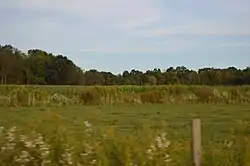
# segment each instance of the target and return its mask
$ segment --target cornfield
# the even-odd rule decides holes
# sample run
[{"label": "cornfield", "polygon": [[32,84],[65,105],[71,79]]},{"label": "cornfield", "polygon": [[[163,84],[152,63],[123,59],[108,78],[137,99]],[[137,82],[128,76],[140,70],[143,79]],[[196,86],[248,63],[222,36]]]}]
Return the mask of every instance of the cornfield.
[{"label": "cornfield", "polygon": [[250,103],[250,86],[232,86],[224,87],[215,86],[217,87],[205,86],[182,86],[184,85],[163,86],[93,86],[28,86],[4,85],[0,87],[0,106],[32,106],[65,105],[94,105],[117,104],[153,104],[157,103],[178,104],[197,104],[201,103],[204,104],[208,103],[215,104],[237,104]]}]

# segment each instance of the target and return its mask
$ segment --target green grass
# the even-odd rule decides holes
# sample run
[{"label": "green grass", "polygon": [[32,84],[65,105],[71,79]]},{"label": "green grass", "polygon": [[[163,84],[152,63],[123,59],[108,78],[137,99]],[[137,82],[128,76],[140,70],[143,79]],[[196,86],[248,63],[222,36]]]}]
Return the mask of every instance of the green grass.
[{"label": "green grass", "polygon": [[111,125],[116,126],[118,132],[122,134],[129,134],[136,130],[140,131],[146,125],[153,129],[157,129],[161,128],[165,125],[167,132],[171,133],[170,136],[182,137],[186,138],[190,136],[190,123],[193,118],[198,118],[202,119],[203,135],[204,140],[209,139],[226,138],[230,133],[230,128],[235,128],[238,123],[236,122],[242,120],[250,121],[250,104],[244,105],[173,105],[157,104],[153,105],[126,105],[104,106],[76,106],[54,107],[34,107],[0,108],[0,124],[7,126],[16,125],[22,127],[33,127],[36,125],[44,126],[44,130],[49,130],[49,126],[54,124],[47,119],[51,119],[55,113],[61,117],[60,124],[75,132],[81,131],[85,120],[93,124],[97,128],[104,129]]},{"label": "green grass", "polygon": [[[190,148],[191,140],[191,120],[199,117],[202,121],[203,166],[249,166],[250,162],[250,113],[250,86],[219,87],[199,86],[112,86],[108,87],[98,86],[91,87],[73,86],[5,86],[0,86],[0,126],[4,126],[4,129],[0,128],[0,166],[19,166],[21,162],[29,162],[25,165],[39,165],[45,161],[52,161],[45,166],[60,166],[71,165],[59,163],[66,158],[64,154],[71,154],[71,159],[76,166],[87,165],[96,160],[98,164],[92,165],[113,166],[129,166],[133,162],[140,166],[162,166],[171,165],[175,166],[192,165]],[[170,147],[158,148],[154,153],[153,161],[148,157],[153,157],[146,153],[152,144],[157,148],[157,136],[167,133],[166,137],[171,143]],[[89,133],[88,126],[86,129],[86,120],[93,125],[93,132]],[[50,145],[49,155],[42,156],[46,152],[42,146]],[[89,150],[87,145],[93,147],[91,154],[79,156]],[[165,163],[165,154],[170,154],[171,163]],[[38,133],[42,134],[44,138],[42,142]],[[20,155],[25,156],[27,160],[20,159]],[[13,126],[17,126],[17,131],[13,128],[9,130]],[[26,147],[31,144],[36,146]],[[40,144],[36,145],[37,139]],[[22,135],[29,137],[25,139]],[[28,160],[29,156],[34,158]],[[72,148],[71,153],[68,148]]]},{"label": "green grass", "polygon": [[[93,125],[94,131],[94,136],[90,139],[97,140],[101,137],[101,133],[106,133],[111,138],[116,138],[102,146],[105,150],[99,152],[96,158],[104,161],[108,160],[110,165],[126,165],[128,155],[134,155],[131,153],[137,153],[137,161],[146,161],[144,154],[154,139],[156,133],[167,132],[167,137],[171,142],[172,146],[169,151],[174,165],[191,165],[190,161],[190,123],[193,118],[200,118],[202,121],[202,133],[204,153],[204,165],[228,165],[237,166],[243,159],[239,160],[239,156],[244,158],[243,151],[239,151],[239,147],[245,146],[241,140],[237,142],[236,146],[231,149],[225,149],[224,140],[234,140],[237,134],[232,134],[232,129],[243,129],[239,125],[239,121],[250,121],[250,104],[218,105],[213,104],[186,105],[151,104],[153,105],[126,105],[84,106],[44,107],[0,107],[0,126],[10,127],[17,126],[23,133],[28,134],[34,130],[45,135],[46,138],[54,140],[53,145],[58,147],[58,140],[62,139],[67,142],[72,146],[76,145],[78,141],[87,140],[85,131],[84,122],[88,121]],[[242,138],[250,134],[249,128],[246,130]],[[127,147],[131,147],[133,151],[129,153]],[[115,160],[113,155],[121,157]],[[246,166],[250,161],[244,161]],[[249,141],[247,145],[250,145]]]}]

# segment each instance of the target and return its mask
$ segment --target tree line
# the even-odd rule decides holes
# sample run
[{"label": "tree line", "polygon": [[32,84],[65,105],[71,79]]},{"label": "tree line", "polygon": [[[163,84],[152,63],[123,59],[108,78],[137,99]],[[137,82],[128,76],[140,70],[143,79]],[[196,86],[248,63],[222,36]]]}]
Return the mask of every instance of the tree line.
[{"label": "tree line", "polygon": [[243,85],[250,84],[250,67],[243,69],[238,69],[234,67],[230,67],[222,69],[214,68],[203,68],[196,71],[188,69],[183,66],[175,67],[170,67],[165,70],[158,69],[148,70],[144,72],[140,71],[134,69],[130,71],[124,71],[123,73],[116,75],[110,72],[93,70],[84,71],[73,62],[65,56],[61,55],[54,55],[45,51],[37,49],[31,49],[26,53],[25,53],[10,45],[0,46],[0,84],[25,84],[48,85],[165,85],[174,84],[197,85]]}]

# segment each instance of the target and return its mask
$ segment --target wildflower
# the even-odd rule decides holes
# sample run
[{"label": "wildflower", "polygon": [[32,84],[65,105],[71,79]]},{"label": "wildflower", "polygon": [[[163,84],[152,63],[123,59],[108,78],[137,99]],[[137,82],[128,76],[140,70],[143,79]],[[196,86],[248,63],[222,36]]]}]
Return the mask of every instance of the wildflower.
[{"label": "wildflower", "polygon": [[224,143],[225,147],[230,148],[233,146],[233,141],[224,141]]},{"label": "wildflower", "polygon": [[152,150],[150,149],[148,149],[147,152],[147,154],[152,154]]},{"label": "wildflower", "polygon": [[90,128],[91,126],[91,124],[87,121],[84,122],[85,126],[85,127]]},{"label": "wildflower", "polygon": [[146,152],[148,160],[156,162],[159,162],[161,160],[167,163],[171,161],[170,156],[167,152],[170,144],[170,141],[166,139],[166,135],[167,134],[163,133],[162,134],[156,137],[153,143]]},{"label": "wildflower", "polygon": [[20,135],[20,141],[23,142],[26,148],[34,148],[35,146],[33,142],[33,141],[28,140],[28,138],[26,136],[22,135]]},{"label": "wildflower", "polygon": [[0,128],[0,134],[4,131],[4,127],[2,125]]},{"label": "wildflower", "polygon": [[60,163],[64,165],[73,165],[73,161],[71,152],[71,148],[66,148],[64,152],[61,156],[61,158]]},{"label": "wildflower", "polygon": [[156,151],[156,147],[153,145],[152,145],[149,147],[153,150],[151,151]]},{"label": "wildflower", "polygon": [[93,159],[91,163],[92,164],[96,164],[97,162],[97,160]]},{"label": "wildflower", "polygon": [[157,147],[162,148],[163,148],[163,144],[161,138],[158,136],[156,139],[156,143]]},{"label": "wildflower", "polygon": [[2,148],[1,146],[1,151],[5,151],[7,149],[4,145]]},{"label": "wildflower", "polygon": [[77,165],[78,166],[84,166],[82,164],[78,162]]},{"label": "wildflower", "polygon": [[167,163],[171,161],[170,156],[169,154],[165,154],[164,159],[165,162]]},{"label": "wildflower", "polygon": [[14,126],[8,130],[10,131],[8,132],[14,133],[16,131],[16,127]]},{"label": "wildflower", "polygon": [[84,122],[86,128],[85,131],[88,135],[89,134],[92,132],[92,125],[87,121]]},{"label": "wildflower", "polygon": [[38,134],[37,137],[37,139],[35,139],[35,143],[39,150],[41,159],[42,159],[42,164],[43,166],[51,162],[49,158],[50,156],[50,145],[49,145],[46,143],[45,142],[43,136],[40,134]]},{"label": "wildflower", "polygon": [[5,138],[7,142],[5,144],[1,149],[1,151],[5,151],[14,150],[14,148],[16,145],[15,141],[16,137],[15,135],[16,127],[13,127],[11,128],[7,131],[6,136]]},{"label": "wildflower", "polygon": [[15,135],[16,127],[12,127],[12,129],[11,127],[7,133],[7,135],[6,139],[10,142],[14,141],[15,139]]},{"label": "wildflower", "polygon": [[20,164],[26,164],[30,162],[31,160],[31,154],[30,156],[29,152],[23,150],[22,152],[21,150],[21,154],[19,156],[15,156],[14,159],[14,161]]}]

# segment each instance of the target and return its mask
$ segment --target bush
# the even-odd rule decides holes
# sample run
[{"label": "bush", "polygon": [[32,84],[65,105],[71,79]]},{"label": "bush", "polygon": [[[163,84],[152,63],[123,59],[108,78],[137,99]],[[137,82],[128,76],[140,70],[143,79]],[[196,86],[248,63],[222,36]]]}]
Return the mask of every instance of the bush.
[{"label": "bush", "polygon": [[24,106],[28,106],[30,103],[30,96],[29,92],[26,88],[21,86],[22,87],[15,88],[12,92],[12,96],[14,100],[13,99],[13,104],[15,105]]},{"label": "bush", "polygon": [[165,97],[166,97],[164,93],[159,91],[151,91],[149,92],[143,92],[140,94],[141,100],[141,102],[145,104],[148,103],[164,103],[165,101]]},{"label": "bush", "polygon": [[85,105],[89,104],[92,105],[97,104],[101,104],[101,96],[100,92],[99,92],[95,89],[91,89],[93,90],[90,90],[83,92],[80,93],[79,96],[80,103]]},{"label": "bush", "polygon": [[206,103],[211,102],[214,96],[214,90],[212,88],[208,88],[204,87],[205,88],[200,88],[196,89],[194,93],[197,98],[198,98],[198,102]]}]

